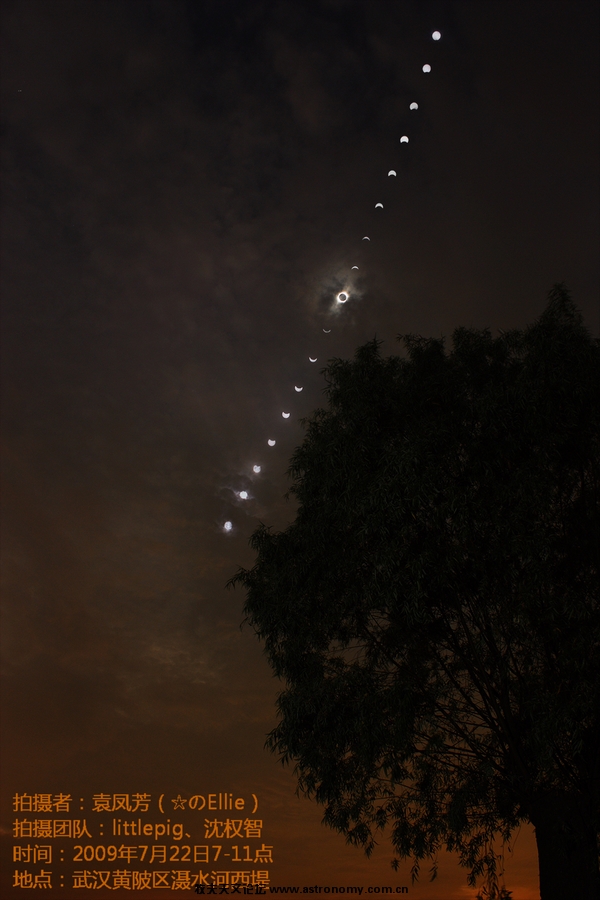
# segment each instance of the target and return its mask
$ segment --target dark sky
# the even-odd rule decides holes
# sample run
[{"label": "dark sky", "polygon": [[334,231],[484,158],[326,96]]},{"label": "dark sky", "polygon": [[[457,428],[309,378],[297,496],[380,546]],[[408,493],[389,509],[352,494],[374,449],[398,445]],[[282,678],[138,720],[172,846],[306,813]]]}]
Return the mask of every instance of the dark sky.
[{"label": "dark sky", "polygon": [[[387,353],[400,352],[396,334],[448,335],[459,325],[496,330],[525,326],[541,313],[553,283],[565,281],[592,332],[598,335],[598,4],[496,0],[462,2],[231,0],[20,0],[4,3],[2,44],[3,678],[2,897],[25,895],[11,887],[14,869],[36,873],[45,866],[12,862],[12,849],[14,794],[70,793],[92,833],[81,843],[108,844],[91,805],[93,794],[150,793],[150,821],[163,821],[155,801],[219,792],[258,797],[263,836],[237,842],[273,848],[272,885],[410,885],[408,861],[394,874],[385,837],[371,860],[320,824],[323,809],[294,795],[295,780],[262,745],[275,719],[276,682],[250,628],[240,629],[244,593],[223,588],[238,566],[253,563],[247,540],[259,520],[282,528],[295,517],[284,472],[302,433],[298,420],[323,402],[321,366],[377,335]],[[539,897],[533,833],[523,826],[506,873],[515,900]],[[430,886],[426,872],[409,896],[431,900],[473,898],[455,859],[442,854],[439,880]],[[115,868],[105,863],[71,861],[73,841],[55,839],[53,898],[90,896],[71,887],[71,871]],[[205,845],[204,812],[186,813],[191,845]],[[207,866],[170,862],[162,869],[234,869],[222,859]],[[160,888],[139,896],[181,896]],[[336,306],[335,293],[345,288],[350,300]],[[124,860],[121,869],[144,869],[144,863]]]}]

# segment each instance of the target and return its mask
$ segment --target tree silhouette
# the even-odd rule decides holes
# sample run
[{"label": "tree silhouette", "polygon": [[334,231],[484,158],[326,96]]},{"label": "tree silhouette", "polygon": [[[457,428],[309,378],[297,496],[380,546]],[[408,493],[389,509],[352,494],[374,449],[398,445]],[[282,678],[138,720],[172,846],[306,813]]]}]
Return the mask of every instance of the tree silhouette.
[{"label": "tree silhouette", "polygon": [[487,896],[504,896],[497,883],[494,839],[507,840],[523,820],[533,823],[537,839],[542,900],[599,900],[598,835],[600,831],[600,463],[600,342],[590,336],[564,285],[555,285],[542,316],[531,326],[499,335],[458,327],[449,353],[441,340],[401,335],[408,357],[381,357],[376,339],[360,348],[352,361],[332,360],[326,370],[328,406],[305,420],[306,438],[293,455],[289,472],[299,504],[296,520],[284,532],[274,533],[261,524],[250,539],[258,557],[253,569],[240,569],[230,582],[247,588],[246,617],[264,643],[270,666],[287,685],[278,698],[280,721],[266,743],[285,763],[294,760],[299,790],[326,807],[323,821],[371,854],[376,833],[388,826],[397,856],[413,859],[413,878],[424,858],[434,859],[441,847],[458,852],[470,885],[485,875]]}]

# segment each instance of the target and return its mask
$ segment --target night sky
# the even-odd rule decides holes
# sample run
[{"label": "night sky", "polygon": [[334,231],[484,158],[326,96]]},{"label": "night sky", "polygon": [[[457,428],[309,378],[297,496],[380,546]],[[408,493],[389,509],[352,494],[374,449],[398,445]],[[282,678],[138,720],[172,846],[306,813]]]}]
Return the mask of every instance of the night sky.
[{"label": "night sky", "polygon": [[[172,822],[186,821],[192,846],[220,843],[204,836],[205,812],[175,812],[171,799],[222,792],[258,800],[263,834],[236,844],[272,847],[272,864],[238,863],[245,870],[269,868],[272,885],[408,886],[414,899],[445,900],[474,897],[455,858],[441,853],[439,880],[410,887],[410,862],[391,870],[392,848],[384,835],[370,860],[321,823],[322,807],[295,795],[295,779],[262,745],[276,722],[274,702],[283,685],[273,678],[258,640],[242,622],[243,591],[224,589],[237,567],[253,564],[248,539],[260,520],[281,529],[296,517],[285,471],[303,432],[299,420],[324,402],[322,368],[331,357],[346,356],[375,336],[384,341],[382,353],[400,353],[399,332],[449,338],[456,326],[507,330],[530,323],[541,313],[554,282],[565,282],[593,335],[600,333],[598,251],[598,4],[589,2],[265,0],[20,0],[4,3],[2,40],[3,686],[2,897],[32,895],[12,886],[14,869],[57,873],[47,897],[80,899],[91,892],[72,888],[71,871],[115,868],[99,861],[70,863],[73,844],[109,844],[92,809],[92,795],[151,794],[150,821],[164,822],[155,805],[162,793]],[[13,812],[14,794],[72,794],[71,818],[87,819],[90,838],[52,842],[65,851],[65,866],[12,863],[13,821],[45,815]],[[506,883],[515,900],[539,898],[536,849],[531,830],[524,825],[507,861]],[[209,865],[169,862],[161,869],[234,870],[223,858]],[[182,896],[168,888],[138,891],[146,897]],[[120,869],[144,869],[144,863],[119,860]]]}]

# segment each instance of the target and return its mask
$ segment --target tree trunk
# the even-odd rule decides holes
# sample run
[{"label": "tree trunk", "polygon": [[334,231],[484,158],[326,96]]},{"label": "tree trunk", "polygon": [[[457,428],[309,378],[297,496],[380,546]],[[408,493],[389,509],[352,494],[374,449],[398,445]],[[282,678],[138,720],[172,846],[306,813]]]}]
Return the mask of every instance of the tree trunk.
[{"label": "tree trunk", "polygon": [[540,893],[542,900],[600,900],[600,872],[597,841],[590,809],[586,808],[585,798],[553,791],[536,797],[531,806],[531,821],[535,829],[539,863]]}]

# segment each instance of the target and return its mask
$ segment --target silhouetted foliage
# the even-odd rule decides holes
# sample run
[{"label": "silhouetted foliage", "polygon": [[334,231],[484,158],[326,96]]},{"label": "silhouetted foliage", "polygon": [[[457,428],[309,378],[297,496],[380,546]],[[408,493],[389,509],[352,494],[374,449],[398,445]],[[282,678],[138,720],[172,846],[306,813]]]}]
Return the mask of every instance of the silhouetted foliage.
[{"label": "silhouetted foliage", "polygon": [[258,561],[230,580],[247,588],[246,619],[263,641],[271,667],[286,685],[277,702],[281,720],[266,743],[285,762],[294,760],[299,790],[326,807],[323,821],[371,854],[376,832],[391,825],[391,841],[400,858],[413,858],[416,877],[421,859],[434,858],[441,847],[458,852],[471,884],[486,876],[488,896],[502,896],[496,877],[495,838],[507,841],[522,820],[534,823],[538,845],[542,898],[598,898],[598,834],[600,830],[600,525],[599,504],[600,342],[591,337],[563,285],[555,285],[543,314],[533,325],[492,338],[491,332],[457,328],[450,353],[441,340],[401,335],[408,356],[382,358],[375,340],[358,349],[353,361],[333,359],[326,370],[328,405],[305,422],[306,437],[294,454],[289,472],[299,504],[296,521],[280,534],[261,525],[250,539]]}]

